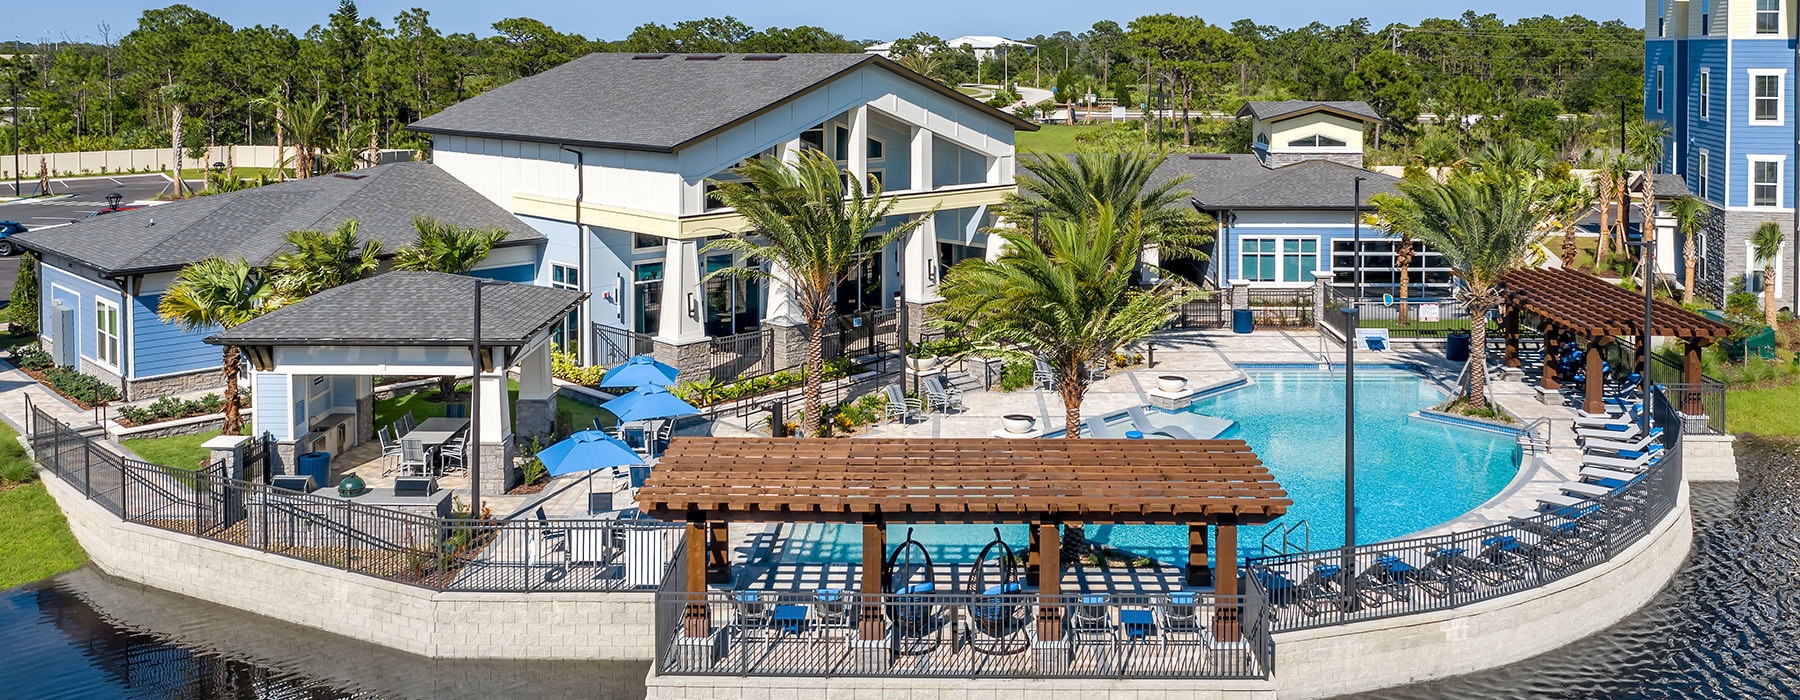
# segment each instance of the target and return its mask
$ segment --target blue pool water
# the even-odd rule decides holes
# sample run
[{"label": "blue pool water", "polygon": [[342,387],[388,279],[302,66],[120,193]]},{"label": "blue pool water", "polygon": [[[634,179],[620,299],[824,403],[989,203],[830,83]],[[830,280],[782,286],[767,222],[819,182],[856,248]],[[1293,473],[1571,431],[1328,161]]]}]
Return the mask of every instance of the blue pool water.
[{"label": "blue pool water", "polygon": [[[1499,492],[1516,474],[1520,451],[1513,435],[1425,420],[1411,414],[1444,401],[1447,394],[1435,383],[1400,365],[1357,367],[1357,539],[1360,544],[1392,539],[1448,521],[1470,510]],[[1244,365],[1249,384],[1196,401],[1190,411],[1237,421],[1221,438],[1246,440],[1295,503],[1279,523],[1307,520],[1313,550],[1343,545],[1343,443],[1344,377],[1342,368]],[[1024,525],[912,525],[913,537],[926,546],[935,562],[973,562],[998,530],[1015,551],[1025,551],[1028,531]],[[852,525],[798,524],[783,532],[788,536],[769,554],[783,562],[858,562],[861,555],[860,529]],[[1184,562],[1187,548],[1185,527],[1087,524],[1086,537],[1122,551],[1171,563]],[[1266,527],[1240,527],[1239,556],[1257,556]],[[890,549],[905,539],[907,526],[891,524],[887,538]]]}]

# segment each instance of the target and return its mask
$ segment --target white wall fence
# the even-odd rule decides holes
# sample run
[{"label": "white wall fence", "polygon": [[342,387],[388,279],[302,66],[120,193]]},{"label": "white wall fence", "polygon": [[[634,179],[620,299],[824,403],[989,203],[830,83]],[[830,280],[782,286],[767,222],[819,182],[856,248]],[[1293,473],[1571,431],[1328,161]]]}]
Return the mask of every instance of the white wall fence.
[{"label": "white wall fence", "polygon": [[[31,153],[22,154],[18,160],[21,178],[37,178],[40,173],[40,159],[46,159],[52,178],[73,176],[147,172],[165,172],[174,168],[174,149],[170,148],[139,149],[39,154]],[[198,160],[184,157],[183,168],[202,168],[216,162],[226,162],[227,150],[231,152],[234,167],[272,168],[277,166],[281,156],[274,145],[210,146],[205,157]],[[413,160],[414,151],[407,149],[384,149],[379,152],[378,163],[404,162]],[[12,179],[15,160],[9,154],[0,153],[0,179]],[[293,151],[291,146],[286,148],[286,156],[291,160]]]}]

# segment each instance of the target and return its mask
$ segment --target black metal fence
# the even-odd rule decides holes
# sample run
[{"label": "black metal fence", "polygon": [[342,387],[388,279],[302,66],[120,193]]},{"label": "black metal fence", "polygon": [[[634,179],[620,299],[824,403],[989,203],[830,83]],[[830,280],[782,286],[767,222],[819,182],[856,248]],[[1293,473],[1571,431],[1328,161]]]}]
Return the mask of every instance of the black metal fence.
[{"label": "black metal fence", "polygon": [[601,365],[611,365],[623,362],[633,356],[653,354],[655,347],[653,336],[595,323],[592,324],[594,340],[594,363]]},{"label": "black metal fence", "polygon": [[1251,289],[1248,294],[1249,307],[1252,312],[1255,324],[1259,327],[1298,328],[1311,328],[1314,324],[1312,287],[1300,289]]},{"label": "black metal fence", "polygon": [[658,672],[667,675],[947,677],[958,678],[1116,677],[1202,679],[1266,679],[1273,660],[1267,607],[1258,590],[1237,597],[1195,591],[1160,594],[866,594],[848,591],[744,591],[695,593],[664,589],[657,592]]},{"label": "black metal fence", "polygon": [[650,590],[662,583],[680,526],[642,520],[484,520],[432,517],[227,478],[223,464],[209,463],[191,473],[123,457],[34,407],[27,428],[36,460],[53,474],[120,519],[429,589],[490,592]]},{"label": "black metal fence", "polygon": [[[1683,415],[1682,425],[1686,434],[1726,434],[1726,383],[1702,374],[1698,383],[1687,382],[1683,365],[1662,353],[1651,353],[1650,370],[1651,380],[1665,392],[1677,411]],[[1629,339],[1618,339],[1610,349],[1620,358],[1627,358],[1618,363],[1621,367],[1636,367],[1636,345]]]},{"label": "black metal fence", "polygon": [[1446,298],[1409,299],[1404,303],[1397,300],[1391,305],[1379,300],[1360,300],[1356,302],[1359,328],[1384,328],[1391,338],[1441,338],[1451,333],[1468,333],[1472,328],[1472,320],[1459,301]]},{"label": "black metal fence", "polygon": [[1201,296],[1188,300],[1177,307],[1175,325],[1180,328],[1222,328],[1229,324],[1228,306],[1223,294],[1217,291],[1205,291]]},{"label": "black metal fence", "polygon": [[1674,509],[1682,480],[1680,419],[1667,399],[1659,393],[1654,398],[1653,419],[1664,428],[1665,457],[1638,476],[1603,495],[1585,499],[1579,504],[1507,523],[1457,533],[1247,560],[1245,574],[1267,591],[1277,632],[1313,628],[1453,608],[1522,591],[1564,578],[1611,559],[1652,531]]}]

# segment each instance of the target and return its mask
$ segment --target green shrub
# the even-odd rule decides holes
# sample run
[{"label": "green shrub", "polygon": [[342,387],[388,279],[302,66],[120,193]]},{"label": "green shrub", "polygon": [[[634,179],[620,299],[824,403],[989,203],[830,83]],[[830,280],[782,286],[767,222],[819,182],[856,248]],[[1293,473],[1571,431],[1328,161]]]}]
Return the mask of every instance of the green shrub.
[{"label": "green shrub", "polygon": [[1009,362],[1003,368],[1000,385],[1003,391],[1014,391],[1032,386],[1035,382],[1033,365],[1022,362]]},{"label": "green shrub", "polygon": [[119,398],[117,389],[95,377],[80,372],[72,367],[51,367],[42,373],[46,384],[69,399],[85,406],[93,406],[108,403]]},{"label": "green shrub", "polygon": [[601,381],[606,371],[606,367],[596,366],[582,366],[577,363],[576,356],[572,353],[552,350],[551,360],[552,375],[556,378],[576,384],[587,386],[597,386]]},{"label": "green shrub", "polygon": [[223,406],[223,400],[218,394],[209,394],[198,400],[185,400],[174,397],[164,397],[145,406],[137,407],[121,407],[118,411],[119,415],[129,423],[140,425],[220,412]]},{"label": "green shrub", "polygon": [[535,455],[543,449],[538,438],[533,436],[530,445],[530,452],[532,456],[521,465],[523,480],[524,484],[534,484],[548,476],[547,467]]},{"label": "green shrub", "polygon": [[35,333],[39,331],[40,308],[39,287],[36,275],[36,260],[32,254],[27,252],[19,259],[19,270],[6,315],[14,333]]},{"label": "green shrub", "polygon": [[38,371],[50,368],[54,363],[52,356],[36,343],[27,343],[12,348],[11,353],[12,359],[15,364],[24,369]]}]

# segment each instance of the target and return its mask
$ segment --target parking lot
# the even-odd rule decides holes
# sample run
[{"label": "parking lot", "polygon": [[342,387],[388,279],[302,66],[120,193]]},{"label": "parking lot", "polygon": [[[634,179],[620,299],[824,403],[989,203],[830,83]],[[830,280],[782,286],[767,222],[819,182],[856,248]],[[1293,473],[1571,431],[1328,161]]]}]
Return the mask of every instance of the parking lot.
[{"label": "parking lot", "polygon": [[[106,196],[111,193],[121,194],[123,203],[152,199],[169,191],[172,182],[166,177],[158,174],[146,174],[58,179],[51,180],[51,198],[34,199],[0,203],[0,220],[18,221],[33,229],[79,220],[98,210],[108,206]],[[26,180],[21,183],[25,193],[33,193],[37,191],[36,180]],[[0,194],[11,195],[13,183],[9,180],[0,184]],[[205,183],[195,180],[188,180],[190,187],[201,188]]]}]

